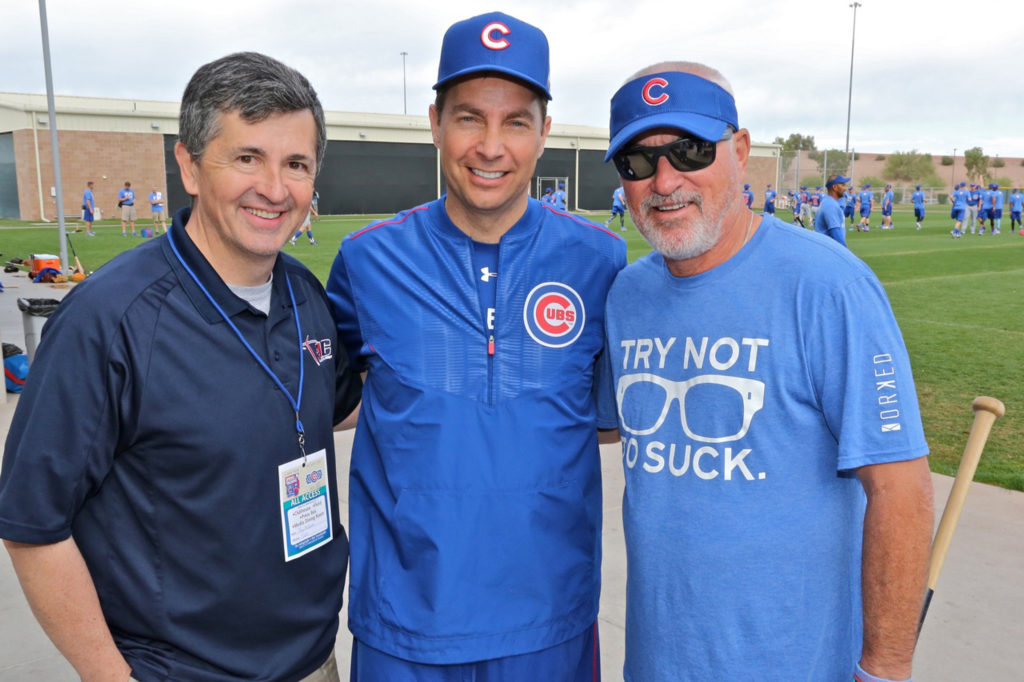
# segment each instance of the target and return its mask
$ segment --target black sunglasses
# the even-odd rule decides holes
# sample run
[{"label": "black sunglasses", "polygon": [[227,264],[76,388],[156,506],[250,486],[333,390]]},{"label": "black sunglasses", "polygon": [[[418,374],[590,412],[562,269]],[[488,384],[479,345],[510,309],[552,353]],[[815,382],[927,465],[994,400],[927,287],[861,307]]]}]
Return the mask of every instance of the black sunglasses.
[{"label": "black sunglasses", "polygon": [[[612,157],[620,177],[626,180],[641,180],[649,178],[655,174],[659,158],[665,156],[676,170],[686,172],[701,170],[713,164],[716,158],[717,141],[708,141],[697,138],[681,138],[664,145],[652,147],[644,146],[630,147],[618,152]],[[728,126],[720,141],[729,139],[733,132]]]}]

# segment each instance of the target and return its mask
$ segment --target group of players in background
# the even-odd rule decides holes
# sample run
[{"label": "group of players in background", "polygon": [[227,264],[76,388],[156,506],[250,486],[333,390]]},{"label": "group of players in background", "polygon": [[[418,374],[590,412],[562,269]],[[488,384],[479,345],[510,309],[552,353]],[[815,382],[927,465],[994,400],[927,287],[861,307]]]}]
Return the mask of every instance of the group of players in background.
[{"label": "group of players in background", "polygon": [[[994,182],[984,188],[979,184],[969,184],[962,182],[954,188],[951,197],[952,204],[951,217],[955,225],[950,233],[954,239],[960,238],[969,230],[971,234],[983,235],[986,231],[985,221],[989,221],[989,233],[998,236],[1001,232],[1001,221],[1004,203],[1004,194]],[[1024,194],[1017,188],[1013,188],[1008,198],[1011,212],[1011,232],[1021,229],[1022,204],[1024,206]],[[1024,229],[1019,233],[1024,236]]]},{"label": "group of players in background", "polygon": [[[951,232],[952,238],[960,238],[969,230],[971,234],[985,235],[987,220],[989,234],[1000,235],[1004,201],[1010,204],[1011,230],[1024,236],[1022,213],[1024,206],[1024,192],[1014,187],[1006,198],[995,182],[985,186],[960,182],[950,196],[952,203],[951,217],[955,224]],[[859,193],[851,186],[839,202],[849,223],[849,230],[870,231],[870,215],[875,206],[875,196],[869,184],[863,184]],[[812,230],[815,215],[826,194],[819,185],[812,192],[802,185],[799,190],[787,192],[793,215],[793,223]],[[884,230],[893,229],[892,215],[894,202],[893,184],[887,184],[881,197],[881,222],[877,227]],[[917,184],[911,196],[916,229],[920,230],[925,217],[926,192]],[[764,193],[764,214],[774,215],[777,192],[769,182]],[[749,184],[744,184],[742,195],[747,208],[753,207],[754,195]],[[860,219],[855,224],[855,216],[859,211]]]}]

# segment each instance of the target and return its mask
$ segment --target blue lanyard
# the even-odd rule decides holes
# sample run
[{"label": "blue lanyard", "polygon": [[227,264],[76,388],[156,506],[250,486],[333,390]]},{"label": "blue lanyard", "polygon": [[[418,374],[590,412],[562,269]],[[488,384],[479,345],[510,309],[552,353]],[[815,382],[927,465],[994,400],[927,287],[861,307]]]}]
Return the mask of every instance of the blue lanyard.
[{"label": "blue lanyard", "polygon": [[304,460],[306,456],[304,448],[305,439],[304,434],[304,428],[300,419],[300,409],[302,398],[302,391],[304,380],[304,369],[301,326],[293,289],[288,275],[285,271],[285,279],[294,315],[298,340],[300,374],[297,399],[293,397],[276,375],[246,340],[240,331],[212,296],[193,271],[183,259],[175,243],[171,233],[174,228],[173,224],[171,229],[166,233],[172,250],[180,264],[233,331],[244,346],[286,397],[295,413],[295,424],[300,450]]}]

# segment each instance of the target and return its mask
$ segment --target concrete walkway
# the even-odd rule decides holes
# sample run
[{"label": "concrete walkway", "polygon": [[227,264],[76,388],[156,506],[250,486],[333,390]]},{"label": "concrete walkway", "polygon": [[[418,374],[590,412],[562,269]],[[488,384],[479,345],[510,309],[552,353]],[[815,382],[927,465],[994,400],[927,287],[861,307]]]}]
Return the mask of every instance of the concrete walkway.
[{"label": "concrete walkway", "polygon": [[[920,639],[915,666],[916,682],[941,682],[974,679],[990,682],[1019,682],[1024,679],[1024,494],[976,483],[972,486]],[[0,682],[70,682],[78,678],[39,628],[21,592],[6,552],[0,552]],[[602,447],[604,479],[604,585],[600,612],[602,671],[605,682],[622,680],[626,564],[621,518],[622,467],[618,446]],[[23,347],[23,324],[16,303],[16,297],[61,298],[69,291],[29,283],[24,275],[0,274],[6,293],[0,293],[0,338]],[[341,459],[339,493],[342,519],[347,518],[347,462],[351,447],[351,434],[336,434],[337,453]],[[351,637],[343,624],[336,650],[343,680],[347,675]],[[953,481],[947,476],[933,475],[938,519]],[[5,439],[17,398],[8,394],[6,403],[0,404],[0,435]],[[973,415],[965,408],[964,423],[968,426]]]}]

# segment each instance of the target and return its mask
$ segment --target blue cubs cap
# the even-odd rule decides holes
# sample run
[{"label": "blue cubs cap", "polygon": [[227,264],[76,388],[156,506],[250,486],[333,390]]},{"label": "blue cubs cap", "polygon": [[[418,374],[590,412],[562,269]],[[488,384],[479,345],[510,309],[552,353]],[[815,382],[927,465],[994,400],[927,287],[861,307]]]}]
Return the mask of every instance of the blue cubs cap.
[{"label": "blue cubs cap", "polygon": [[851,178],[840,175],[836,177],[829,180],[826,184],[826,188],[830,188],[836,184],[845,184],[850,182]]},{"label": "blue cubs cap", "polygon": [[624,84],[614,95],[611,101],[610,130],[610,145],[605,157],[606,162],[633,138],[649,130],[664,127],[680,129],[706,141],[719,141],[728,126],[738,130],[737,113],[733,96],[717,84],[694,74],[671,71],[640,76]]},{"label": "blue cubs cap", "polygon": [[801,186],[800,189],[802,190],[806,190],[807,188],[807,186]]},{"label": "blue cubs cap", "polygon": [[916,189],[919,190],[921,189],[921,185],[917,184],[919,185],[916,185]]},{"label": "blue cubs cap", "polygon": [[519,80],[543,94],[548,100],[552,99],[549,90],[549,48],[546,36],[540,29],[503,13],[492,12],[455,23],[447,31],[443,39],[437,81],[433,87],[435,90],[455,79],[479,72],[497,72]]},{"label": "blue cubs cap", "polygon": [[865,184],[861,187],[865,189],[870,188],[870,184]]},{"label": "blue cubs cap", "polygon": [[744,184],[744,190],[749,190],[750,186],[749,184]]}]

